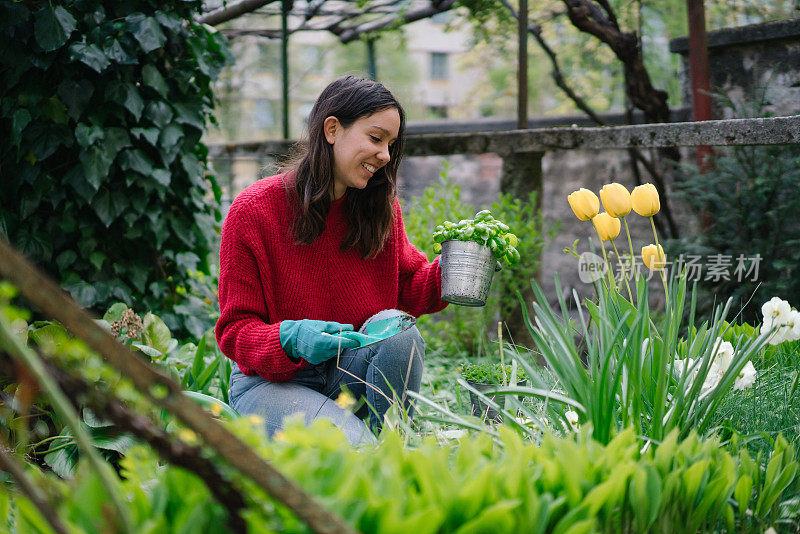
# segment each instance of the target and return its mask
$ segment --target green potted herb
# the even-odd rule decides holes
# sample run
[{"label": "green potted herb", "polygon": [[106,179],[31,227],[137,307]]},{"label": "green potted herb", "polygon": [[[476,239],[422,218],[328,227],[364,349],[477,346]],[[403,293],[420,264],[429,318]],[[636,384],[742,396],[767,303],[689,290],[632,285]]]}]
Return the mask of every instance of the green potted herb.
[{"label": "green potted herb", "polygon": [[[509,384],[512,377],[512,366],[508,364],[504,365],[496,362],[480,362],[478,363],[466,363],[461,368],[461,373],[463,377],[471,387],[481,392]],[[502,419],[499,413],[480,399],[474,392],[470,390],[471,413],[488,421],[498,421]],[[527,376],[522,368],[517,368],[517,386],[524,386],[527,380]],[[496,395],[486,395],[491,401],[501,404],[496,399]]]},{"label": "green potted herb", "polygon": [[495,219],[488,210],[482,210],[475,214],[474,219],[465,219],[456,223],[447,221],[437,227],[433,235],[435,253],[441,253],[442,285],[442,299],[455,304],[467,306],[481,306],[485,305],[494,272],[500,269],[500,259],[510,266],[520,261],[520,255],[516,247],[518,239],[503,222]]}]

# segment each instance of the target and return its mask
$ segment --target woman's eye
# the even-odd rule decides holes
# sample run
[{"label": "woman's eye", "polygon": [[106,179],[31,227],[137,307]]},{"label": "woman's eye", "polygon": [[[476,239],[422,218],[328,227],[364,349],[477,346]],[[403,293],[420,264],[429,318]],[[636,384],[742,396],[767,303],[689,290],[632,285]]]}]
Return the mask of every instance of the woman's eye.
[{"label": "woman's eye", "polygon": [[372,141],[376,142],[380,142],[380,138],[371,135],[370,137]]}]

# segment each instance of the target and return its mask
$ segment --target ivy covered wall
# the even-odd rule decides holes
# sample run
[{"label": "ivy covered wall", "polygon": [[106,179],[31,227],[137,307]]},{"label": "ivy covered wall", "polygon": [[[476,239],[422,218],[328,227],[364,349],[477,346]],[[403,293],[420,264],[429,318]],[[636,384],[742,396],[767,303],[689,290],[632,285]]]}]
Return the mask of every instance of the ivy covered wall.
[{"label": "ivy covered wall", "polygon": [[0,7],[0,230],[12,243],[58,279],[82,305],[102,310],[115,300],[160,312],[171,327],[199,332],[205,325],[194,318],[184,325],[174,308],[178,305],[187,318],[193,314],[183,290],[192,271],[207,272],[221,217],[219,209],[220,189],[206,170],[207,148],[199,141],[211,117],[214,101],[211,85],[231,57],[224,37],[209,27],[192,23],[201,2],[174,0],[132,0],[128,1],[70,0],[58,3],[1,0]]}]

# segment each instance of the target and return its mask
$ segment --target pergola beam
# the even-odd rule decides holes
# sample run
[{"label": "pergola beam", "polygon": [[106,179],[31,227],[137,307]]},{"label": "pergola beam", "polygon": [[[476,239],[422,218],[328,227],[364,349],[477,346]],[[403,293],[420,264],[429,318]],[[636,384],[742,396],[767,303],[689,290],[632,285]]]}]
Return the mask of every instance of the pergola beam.
[{"label": "pergola beam", "polygon": [[240,0],[240,1],[208,13],[198,18],[199,23],[215,26],[225,22],[229,21],[256,10],[266,5],[278,1],[276,0]]}]

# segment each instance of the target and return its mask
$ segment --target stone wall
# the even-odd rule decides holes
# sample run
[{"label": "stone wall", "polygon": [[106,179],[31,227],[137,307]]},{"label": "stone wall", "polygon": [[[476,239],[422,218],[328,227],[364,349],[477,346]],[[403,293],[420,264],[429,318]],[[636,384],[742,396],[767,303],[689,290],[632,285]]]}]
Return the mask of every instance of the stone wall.
[{"label": "stone wall", "polygon": [[[719,98],[713,98],[712,118],[735,118],[747,116],[761,116],[765,112],[777,116],[800,114],[800,19],[787,20],[720,30],[708,33],[708,48],[710,68],[710,85],[712,93],[726,94],[740,109],[735,110],[728,108]],[[688,38],[683,37],[672,40],[669,51],[683,55],[684,65],[682,76],[685,102],[691,101],[688,73]],[[764,99],[765,105],[763,110],[753,109],[753,105]]]}]

